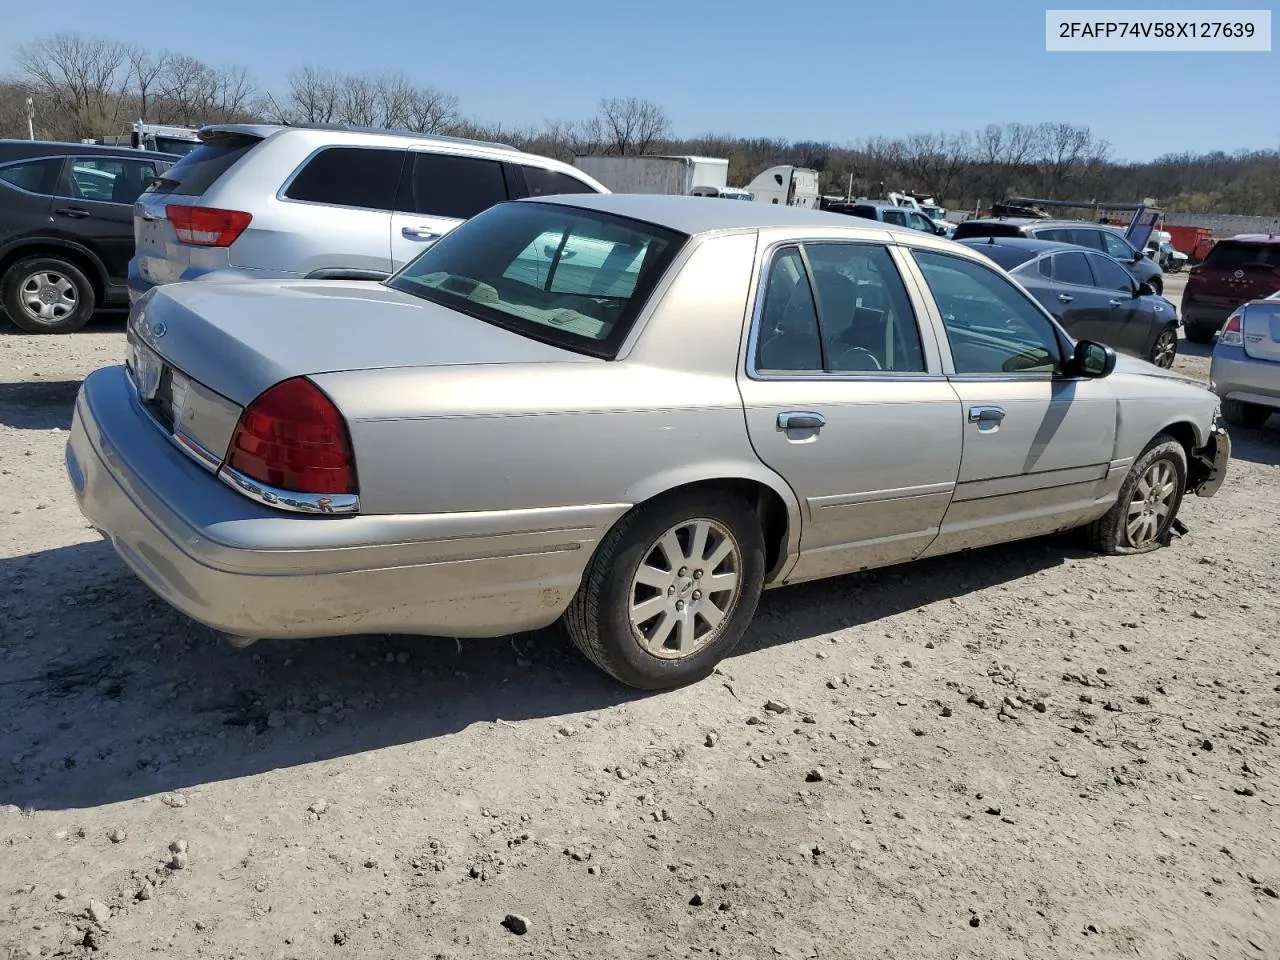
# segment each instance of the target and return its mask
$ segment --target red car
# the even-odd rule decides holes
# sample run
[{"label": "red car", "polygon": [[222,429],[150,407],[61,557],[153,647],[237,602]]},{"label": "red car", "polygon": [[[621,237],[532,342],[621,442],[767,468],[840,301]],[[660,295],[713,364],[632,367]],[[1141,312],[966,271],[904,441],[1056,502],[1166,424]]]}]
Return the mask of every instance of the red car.
[{"label": "red car", "polygon": [[1242,234],[1217,242],[1203,262],[1190,270],[1182,302],[1183,320],[1186,338],[1195,343],[1209,343],[1235,308],[1251,300],[1264,298],[1280,289],[1280,234]]}]

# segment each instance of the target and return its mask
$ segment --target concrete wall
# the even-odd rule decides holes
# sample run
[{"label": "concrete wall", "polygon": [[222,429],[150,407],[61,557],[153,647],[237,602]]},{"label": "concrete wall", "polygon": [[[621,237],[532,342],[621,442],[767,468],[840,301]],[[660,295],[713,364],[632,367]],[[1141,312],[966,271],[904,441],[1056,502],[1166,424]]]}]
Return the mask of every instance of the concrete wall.
[{"label": "concrete wall", "polygon": [[1269,217],[1217,214],[1183,214],[1168,213],[1165,217],[1166,224],[1197,227],[1210,227],[1218,238],[1244,233],[1264,233],[1272,232],[1280,234],[1280,216]]}]

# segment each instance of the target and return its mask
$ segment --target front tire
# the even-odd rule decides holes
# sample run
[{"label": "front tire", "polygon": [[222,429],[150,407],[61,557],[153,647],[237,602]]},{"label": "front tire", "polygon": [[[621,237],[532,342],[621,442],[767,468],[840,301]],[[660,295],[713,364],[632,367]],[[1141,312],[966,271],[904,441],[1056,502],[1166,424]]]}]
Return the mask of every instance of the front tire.
[{"label": "front tire", "polygon": [[1156,296],[1163,296],[1163,281],[1161,277],[1157,276],[1151,278],[1148,282],[1152,288]]},{"label": "front tire", "polygon": [[26,332],[36,334],[64,334],[80,329],[90,320],[95,307],[95,293],[92,285],[80,268],[68,261],[53,257],[34,257],[14,263],[0,280],[0,302],[12,322]]},{"label": "front tire", "polygon": [[1269,407],[1257,404],[1248,403],[1233,399],[1224,399],[1222,403],[1222,416],[1229,424],[1250,429],[1258,429],[1264,425],[1274,411]]},{"label": "front tire", "polygon": [[1166,434],[1159,434],[1135,462],[1121,487],[1116,503],[1104,516],[1086,528],[1088,540],[1095,550],[1108,555],[1138,554],[1152,551],[1163,545],[1176,518],[1186,486],[1187,458],[1185,450],[1177,440]]},{"label": "front tire", "polygon": [[632,510],[603,538],[588,566],[579,589],[563,618],[571,641],[598,667],[626,685],[645,690],[663,690],[688,684],[706,677],[738,644],[755,612],[765,576],[765,547],[759,521],[748,503],[730,494],[705,490],[674,494]]},{"label": "front tire", "polygon": [[1147,359],[1156,366],[1167,369],[1172,367],[1177,355],[1177,344],[1178,340],[1176,326],[1168,325],[1159,332],[1153,344]]}]

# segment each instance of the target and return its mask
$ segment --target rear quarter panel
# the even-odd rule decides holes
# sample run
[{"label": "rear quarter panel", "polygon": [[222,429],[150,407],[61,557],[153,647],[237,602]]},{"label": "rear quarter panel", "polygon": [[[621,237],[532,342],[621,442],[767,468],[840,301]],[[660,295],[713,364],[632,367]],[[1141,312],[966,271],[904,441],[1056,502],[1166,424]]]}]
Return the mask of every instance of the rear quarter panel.
[{"label": "rear quarter panel", "polygon": [[471,365],[325,374],[315,378],[348,417],[357,463],[362,509],[377,514],[509,510],[610,503],[637,504],[676,486],[713,478],[753,479],[780,494],[792,517],[792,535],[798,539],[798,507],[787,483],[761,463],[749,443],[735,375],[755,257],[754,232],[697,243],[678,260],[616,361]]}]

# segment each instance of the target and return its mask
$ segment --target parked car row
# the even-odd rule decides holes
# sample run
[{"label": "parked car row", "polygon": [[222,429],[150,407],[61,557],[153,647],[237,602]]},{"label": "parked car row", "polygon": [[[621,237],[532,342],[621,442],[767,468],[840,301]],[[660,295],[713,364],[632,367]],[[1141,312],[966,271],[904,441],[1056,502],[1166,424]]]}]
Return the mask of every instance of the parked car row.
[{"label": "parked car row", "polygon": [[1176,358],[1179,323],[1175,306],[1152,289],[1148,282],[1136,280],[1119,261],[1095,249],[1045,240],[990,236],[983,240],[973,239],[959,241],[1002,266],[1050,312],[1073,338],[1102,341],[1123,352],[1145,359],[1161,367],[1170,368]]},{"label": "parked car row", "polygon": [[194,279],[318,277],[386,277],[465,218],[512,198],[607,190],[574,167],[505,146],[450,138],[326,126],[216,125],[202,129],[202,143],[183,157],[101,145],[0,141],[0,294],[6,314],[22,329],[36,333],[67,333],[83,327],[97,306],[124,305],[155,284]]},{"label": "parked car row", "polygon": [[0,140],[0,304],[12,322],[25,331],[36,333],[70,332],[84,325],[97,307],[127,304],[126,275],[134,249],[133,204],[147,186],[170,169],[179,157],[121,147]]},{"label": "parked car row", "polygon": [[91,373],[76,400],[66,466],[84,514],[151,589],[190,617],[247,641],[388,632],[460,637],[499,636],[561,622],[586,657],[625,684],[658,690],[706,677],[743,637],[763,589],[1075,528],[1106,554],[1144,553],[1166,542],[1185,494],[1213,496],[1225,478],[1231,439],[1217,423],[1218,399],[1200,384],[1067,333],[1010,275],[976,249],[911,230],[780,205],[709,202],[703,198],[576,194],[500,203],[457,226],[385,281],[282,279],[171,283],[144,292],[129,318],[127,364]]}]

